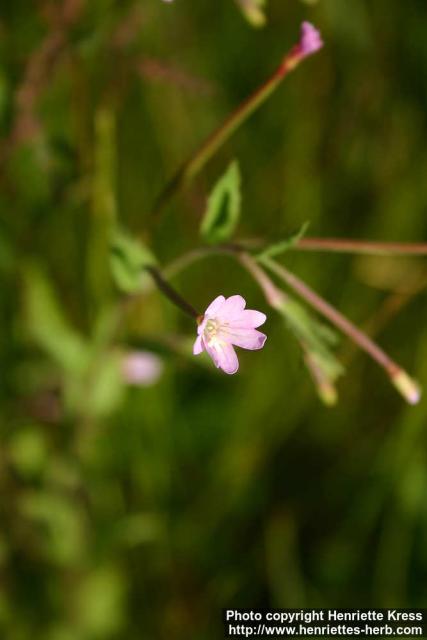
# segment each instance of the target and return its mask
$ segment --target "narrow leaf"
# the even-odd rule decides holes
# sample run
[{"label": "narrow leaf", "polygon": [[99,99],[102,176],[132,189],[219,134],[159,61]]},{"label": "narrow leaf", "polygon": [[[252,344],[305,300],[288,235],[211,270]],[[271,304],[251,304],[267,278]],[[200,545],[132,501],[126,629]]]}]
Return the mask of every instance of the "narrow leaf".
[{"label": "narrow leaf", "polygon": [[152,252],[138,239],[133,237],[127,232],[121,229],[117,228],[113,233],[110,246],[110,265],[112,274],[117,287],[122,291],[129,293],[134,293],[141,289],[143,280],[145,267],[156,265],[156,260]]},{"label": "narrow leaf", "polygon": [[309,222],[305,222],[298,231],[294,233],[287,238],[271,245],[266,248],[256,256],[258,260],[259,259],[268,258],[273,258],[286,252],[295,247],[302,237],[304,237],[306,233],[310,223]]},{"label": "narrow leaf", "polygon": [[208,199],[207,208],[201,223],[200,231],[203,238],[209,243],[215,244],[229,240],[233,233],[236,227],[240,217],[241,205],[241,177],[239,167],[237,162],[233,161],[229,166],[226,172],[218,181],[212,191]]},{"label": "narrow leaf", "polygon": [[316,319],[307,309],[294,299],[288,296],[281,309],[278,309],[286,320],[287,326],[307,352],[316,360],[318,366],[321,367],[327,377],[332,381],[336,380],[343,372],[343,367],[331,350],[331,344],[336,340],[336,336],[334,332]]},{"label": "narrow leaf", "polygon": [[70,324],[50,283],[42,272],[36,267],[29,267],[25,274],[25,290],[26,318],[29,331],[36,343],[56,362],[66,371],[78,374],[82,372],[88,363],[88,346],[83,338]]}]

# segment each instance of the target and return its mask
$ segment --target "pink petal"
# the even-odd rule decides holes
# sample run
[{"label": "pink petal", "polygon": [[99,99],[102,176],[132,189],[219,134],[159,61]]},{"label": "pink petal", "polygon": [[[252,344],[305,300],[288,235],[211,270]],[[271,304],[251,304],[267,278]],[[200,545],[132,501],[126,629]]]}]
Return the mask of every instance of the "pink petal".
[{"label": "pink petal", "polygon": [[221,339],[226,342],[245,349],[252,350],[257,350],[262,348],[267,338],[267,336],[261,332],[254,329],[245,329],[231,328],[228,330],[224,328],[221,332]]},{"label": "pink petal", "polygon": [[225,301],[225,297],[221,295],[216,298],[213,301],[208,307],[205,312],[205,316],[211,316],[211,317],[217,314],[222,307]]},{"label": "pink petal", "polygon": [[261,326],[265,322],[267,317],[264,313],[254,310],[243,310],[239,316],[234,319],[229,321],[230,327],[237,328],[237,327],[242,328],[250,329],[255,328]]},{"label": "pink petal", "polygon": [[224,342],[218,342],[216,341],[210,345],[207,342],[205,345],[208,352],[217,367],[222,369],[226,374],[233,374],[237,372],[239,365],[237,356],[232,345]]},{"label": "pink petal", "polygon": [[309,22],[306,21],[302,23],[301,28],[300,47],[302,55],[306,56],[314,53],[319,50],[323,46],[323,42],[319,31]]},{"label": "pink petal", "polygon": [[204,331],[208,320],[206,316],[205,316],[203,320],[199,325],[197,329],[197,333],[200,335],[202,335]]},{"label": "pink petal", "polygon": [[204,344],[202,338],[203,337],[199,335],[196,339],[194,344],[193,347],[193,353],[194,355],[198,355],[203,352],[204,348]]},{"label": "pink petal", "polygon": [[239,317],[242,313],[246,305],[246,301],[242,296],[238,295],[233,295],[226,299],[225,302],[220,311],[220,319],[225,321],[229,321]]}]

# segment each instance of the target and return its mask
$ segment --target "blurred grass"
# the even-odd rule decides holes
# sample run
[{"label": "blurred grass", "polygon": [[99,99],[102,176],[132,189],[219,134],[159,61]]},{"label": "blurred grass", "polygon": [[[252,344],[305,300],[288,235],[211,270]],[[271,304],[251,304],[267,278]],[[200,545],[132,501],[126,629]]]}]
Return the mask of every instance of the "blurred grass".
[{"label": "blurred grass", "polygon": [[[198,231],[207,193],[234,157],[240,160],[243,188],[242,237],[287,235],[310,219],[310,234],[421,242],[426,237],[426,136],[427,10],[423,2],[320,0],[311,6],[292,0],[269,0],[266,28],[252,30],[231,0],[164,3],[154,0],[116,2],[109,0],[25,3],[21,0],[0,5],[0,262],[1,294],[0,372],[1,432],[0,630],[7,639],[79,640],[109,638],[221,638],[221,606],[420,606],[426,602],[427,468],[425,431],[427,404],[407,408],[374,365],[342,341],[348,372],[340,383],[340,405],[331,411],[319,405],[292,337],[265,304],[256,286],[227,258],[210,258],[175,278],[176,287],[200,309],[219,294],[242,293],[252,306],[268,312],[266,349],[256,354],[242,353],[240,375],[228,378],[192,359],[186,344],[195,328],[155,292],[133,306],[127,323],[118,327],[113,304],[118,300],[108,276],[108,226],[115,216],[134,233],[149,240],[162,264],[199,243]],[[158,189],[212,128],[273,70],[295,38],[302,18],[320,27],[327,47],[305,64],[217,155],[190,189],[175,200],[160,224],[149,234],[149,212]],[[379,268],[370,259],[288,253],[285,262],[353,320],[368,325],[386,305],[392,292],[373,284]],[[427,386],[426,292],[421,291],[378,327],[378,341]],[[115,345],[155,349],[167,365],[159,383],[151,388],[123,388]],[[425,277],[425,263],[419,260],[413,268]],[[408,269],[397,258],[392,269]]]}]

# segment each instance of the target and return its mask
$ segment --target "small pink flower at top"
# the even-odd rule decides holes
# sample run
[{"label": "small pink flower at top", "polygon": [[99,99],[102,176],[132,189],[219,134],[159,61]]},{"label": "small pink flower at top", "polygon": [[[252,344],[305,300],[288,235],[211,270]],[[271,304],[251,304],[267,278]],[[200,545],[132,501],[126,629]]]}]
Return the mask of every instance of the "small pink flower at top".
[{"label": "small pink flower at top", "polygon": [[314,53],[323,47],[323,42],[319,31],[309,22],[306,21],[302,23],[301,28],[300,42],[297,46],[299,49],[301,57],[305,57],[310,55]]},{"label": "small pink flower at top", "polygon": [[216,366],[228,374],[234,374],[238,370],[239,364],[233,345],[250,350],[260,349],[264,346],[267,336],[256,329],[266,321],[266,314],[253,310],[245,309],[246,303],[245,299],[239,295],[234,295],[228,298],[220,295],[209,305],[198,327],[198,336],[194,344],[193,351],[195,356],[206,350]]}]

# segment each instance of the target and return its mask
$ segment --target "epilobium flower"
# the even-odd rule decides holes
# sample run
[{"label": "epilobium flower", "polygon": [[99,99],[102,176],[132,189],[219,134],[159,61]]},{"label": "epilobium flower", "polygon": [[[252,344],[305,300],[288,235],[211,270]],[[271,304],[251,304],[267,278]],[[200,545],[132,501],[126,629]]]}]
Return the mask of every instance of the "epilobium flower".
[{"label": "epilobium flower", "polygon": [[198,336],[194,344],[193,351],[195,356],[206,350],[216,366],[228,374],[233,374],[238,370],[239,364],[233,345],[250,350],[260,349],[265,345],[266,335],[255,329],[265,322],[267,316],[259,311],[245,309],[246,302],[242,296],[236,295],[226,298],[220,295],[209,305],[198,327]]}]

